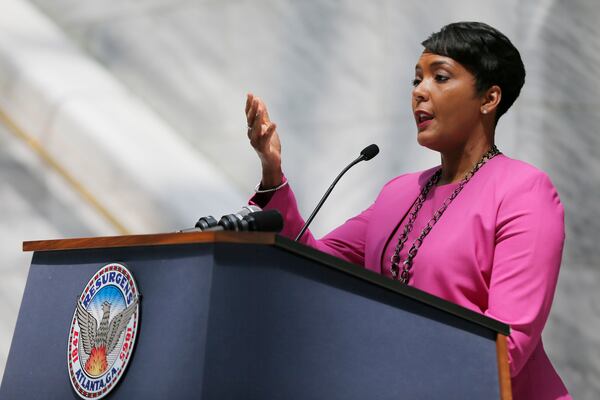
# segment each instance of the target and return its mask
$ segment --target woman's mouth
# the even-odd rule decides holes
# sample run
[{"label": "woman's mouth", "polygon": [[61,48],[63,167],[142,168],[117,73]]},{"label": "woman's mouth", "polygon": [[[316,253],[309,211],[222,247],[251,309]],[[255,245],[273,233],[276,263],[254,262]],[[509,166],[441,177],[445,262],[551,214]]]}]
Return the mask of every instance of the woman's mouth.
[{"label": "woman's mouth", "polygon": [[432,114],[423,110],[418,110],[414,113],[417,126],[418,130],[421,131],[426,129],[431,123],[434,117]]}]

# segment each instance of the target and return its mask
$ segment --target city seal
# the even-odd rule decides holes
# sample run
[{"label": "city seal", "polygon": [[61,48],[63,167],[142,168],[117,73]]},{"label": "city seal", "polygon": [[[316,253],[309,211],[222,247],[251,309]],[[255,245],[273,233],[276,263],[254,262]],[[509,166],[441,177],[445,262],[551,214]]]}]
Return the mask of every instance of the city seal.
[{"label": "city seal", "polygon": [[107,395],[116,385],[124,373],[132,354],[139,324],[139,293],[132,275],[126,267],[117,263],[111,263],[103,267],[91,278],[78,298],[71,324],[67,349],[67,361],[70,380],[75,391],[82,399],[99,399]]}]

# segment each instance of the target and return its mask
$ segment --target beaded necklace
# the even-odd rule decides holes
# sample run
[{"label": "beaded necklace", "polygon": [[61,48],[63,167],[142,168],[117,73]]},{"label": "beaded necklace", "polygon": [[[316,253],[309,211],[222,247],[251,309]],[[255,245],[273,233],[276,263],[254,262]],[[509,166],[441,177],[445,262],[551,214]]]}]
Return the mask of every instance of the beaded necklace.
[{"label": "beaded necklace", "polygon": [[412,229],[417,216],[427,196],[431,189],[439,180],[441,176],[441,168],[435,172],[422,189],[415,202],[414,207],[404,228],[403,232],[400,236],[394,252],[391,258],[391,263],[390,270],[394,279],[398,279],[402,284],[407,284],[410,277],[410,272],[413,265],[413,261],[423,241],[451,203],[480,168],[488,161],[501,153],[495,145],[491,147],[465,176],[456,188],[437,210],[428,222],[417,239],[416,238],[409,250],[406,258],[402,263],[402,271],[400,272],[399,265],[401,261],[400,253]]}]

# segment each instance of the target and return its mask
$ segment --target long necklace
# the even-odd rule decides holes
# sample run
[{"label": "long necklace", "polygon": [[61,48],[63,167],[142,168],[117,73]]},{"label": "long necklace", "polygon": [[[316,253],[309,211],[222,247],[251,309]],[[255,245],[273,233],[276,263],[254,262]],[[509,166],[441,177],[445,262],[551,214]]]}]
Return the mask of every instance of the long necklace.
[{"label": "long necklace", "polygon": [[424,203],[427,196],[431,189],[439,180],[441,176],[441,168],[435,172],[422,189],[416,201],[413,209],[395,248],[394,253],[391,258],[391,264],[390,268],[393,278],[398,280],[404,284],[408,283],[414,259],[425,238],[453,200],[457,197],[464,187],[481,167],[488,161],[501,153],[495,145],[492,146],[466,175],[455,189],[434,214],[423,229],[420,235],[413,243],[408,252],[406,259],[402,263],[403,267],[400,273],[399,266],[401,260],[400,253],[408,237],[408,234],[412,231],[414,223],[419,212]]}]

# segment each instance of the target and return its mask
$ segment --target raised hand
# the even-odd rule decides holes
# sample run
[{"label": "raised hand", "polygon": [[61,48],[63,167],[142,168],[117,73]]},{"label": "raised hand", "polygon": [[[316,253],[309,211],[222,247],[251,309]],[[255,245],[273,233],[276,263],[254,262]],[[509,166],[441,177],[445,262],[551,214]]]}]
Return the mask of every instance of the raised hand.
[{"label": "raised hand", "polygon": [[247,134],[251,144],[257,153],[261,162],[262,168],[262,176],[261,187],[265,189],[279,186],[283,181],[283,174],[281,168],[281,146],[275,123],[271,122],[268,113],[266,106],[262,100],[251,93],[248,93],[245,110],[248,128]]}]

